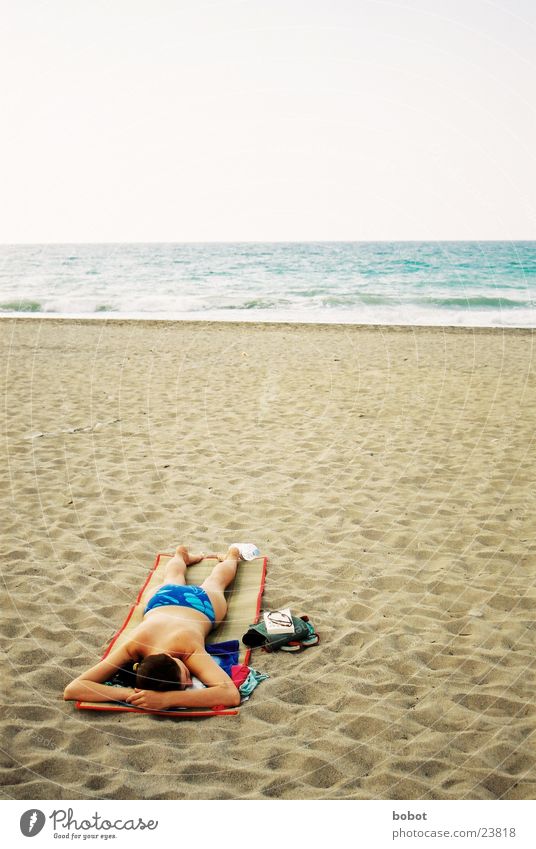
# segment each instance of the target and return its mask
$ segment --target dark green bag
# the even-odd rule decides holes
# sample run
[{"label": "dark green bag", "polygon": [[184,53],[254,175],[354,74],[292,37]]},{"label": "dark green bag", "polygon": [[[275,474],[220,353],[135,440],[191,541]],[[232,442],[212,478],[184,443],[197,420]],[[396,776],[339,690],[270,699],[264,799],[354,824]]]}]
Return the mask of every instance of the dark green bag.
[{"label": "dark green bag", "polygon": [[268,652],[279,650],[290,652],[296,652],[319,643],[319,637],[308,617],[304,615],[300,617],[291,616],[294,629],[293,634],[268,634],[266,627],[262,619],[256,624],[252,624],[242,638],[242,642],[249,648],[261,647]]}]

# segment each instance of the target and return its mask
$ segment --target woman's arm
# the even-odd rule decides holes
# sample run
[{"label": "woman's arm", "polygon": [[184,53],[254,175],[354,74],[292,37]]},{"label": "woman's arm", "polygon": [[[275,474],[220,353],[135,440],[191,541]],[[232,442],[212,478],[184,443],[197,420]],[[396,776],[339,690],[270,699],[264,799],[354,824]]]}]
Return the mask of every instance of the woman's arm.
[{"label": "woman's arm", "polygon": [[233,707],[240,704],[240,693],[231,681],[230,685],[215,686],[192,690],[159,692],[151,690],[135,690],[124,700],[136,707],[151,710],[165,710],[175,707],[181,708],[210,707],[220,706]]},{"label": "woman's arm", "polygon": [[134,688],[127,687],[112,686],[79,678],[74,680],[65,688],[64,695],[64,700],[72,700],[97,702],[126,701],[129,696],[134,693]]},{"label": "woman's arm", "polygon": [[212,707],[222,705],[226,707],[233,707],[240,704],[240,694],[232,680],[205,651],[197,651],[190,656],[186,662],[191,673],[205,684],[204,689],[190,689],[182,691],[174,691],[158,692],[150,690],[137,690],[127,698],[128,703],[142,708],[163,710],[175,707]]},{"label": "woman's arm", "polygon": [[108,701],[125,701],[135,691],[132,687],[118,687],[106,685],[103,682],[113,677],[120,667],[133,660],[127,645],[117,648],[113,648],[105,658],[69,683],[64,691],[64,699],[101,702]]}]

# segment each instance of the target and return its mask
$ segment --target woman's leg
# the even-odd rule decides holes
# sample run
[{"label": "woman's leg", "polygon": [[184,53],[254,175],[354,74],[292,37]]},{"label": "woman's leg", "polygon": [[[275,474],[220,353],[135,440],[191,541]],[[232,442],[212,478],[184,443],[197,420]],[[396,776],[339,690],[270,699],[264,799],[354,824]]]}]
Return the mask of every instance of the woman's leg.
[{"label": "woman's leg", "polygon": [[186,547],[181,545],[177,547],[174,557],[169,560],[165,567],[164,574],[163,584],[168,584],[172,583],[185,585],[186,581],[185,576],[187,567],[196,563],[203,559],[204,554],[190,555]]},{"label": "woman's leg", "polygon": [[239,550],[235,547],[231,547],[223,559],[214,568],[211,573],[201,585],[206,591],[213,605],[216,616],[216,621],[219,622],[224,619],[227,611],[227,602],[224,593],[225,589],[228,587],[235,577],[240,556]]}]

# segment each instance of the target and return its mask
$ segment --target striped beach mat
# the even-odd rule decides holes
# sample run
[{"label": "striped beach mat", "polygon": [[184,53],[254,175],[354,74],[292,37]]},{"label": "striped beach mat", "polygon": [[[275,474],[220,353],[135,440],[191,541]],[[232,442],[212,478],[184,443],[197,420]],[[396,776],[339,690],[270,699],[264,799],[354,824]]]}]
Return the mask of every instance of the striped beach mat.
[{"label": "striped beach mat", "polygon": [[[226,591],[228,610],[225,621],[208,635],[209,643],[216,643],[232,640],[240,640],[250,624],[258,621],[265,581],[267,561],[267,557],[260,557],[247,562],[240,562],[235,579]],[[119,646],[130,638],[132,631],[142,621],[146,604],[163,581],[165,564],[174,555],[159,553],[151,570],[124,622],[112,639],[102,657],[103,660],[114,647]],[[117,711],[152,714],[179,717],[226,715],[235,715],[239,712],[238,708],[176,708],[164,711],[145,710],[125,703],[77,701],[76,708],[99,711]],[[210,573],[217,562],[217,558],[206,558],[199,563],[187,568],[187,584],[200,585]],[[239,663],[248,664],[251,650],[240,644]]]}]

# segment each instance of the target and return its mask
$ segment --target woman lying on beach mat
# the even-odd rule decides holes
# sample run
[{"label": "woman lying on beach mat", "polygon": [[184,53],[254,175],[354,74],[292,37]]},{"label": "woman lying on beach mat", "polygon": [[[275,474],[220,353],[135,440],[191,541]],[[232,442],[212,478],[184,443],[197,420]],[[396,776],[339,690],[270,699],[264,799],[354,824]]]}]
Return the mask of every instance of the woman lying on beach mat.
[{"label": "woman lying on beach mat", "polygon": [[[224,591],[234,578],[241,555],[238,547],[231,547],[200,586],[186,585],[185,574],[188,566],[200,562],[206,555],[191,555],[185,546],[179,546],[174,557],[166,564],[163,583],[150,599],[146,607],[143,620],[133,631],[128,641],[117,648],[113,648],[105,658],[72,681],[65,689],[64,698],[68,700],[95,701],[122,701],[143,709],[165,710],[170,708],[211,707],[218,705],[229,707],[240,704],[240,694],[229,676],[205,650],[205,638],[216,624],[225,618],[227,607]],[[118,687],[102,683],[111,679],[120,668],[137,663],[135,687]],[[192,674],[206,686],[201,689],[188,689],[192,683]]]}]

